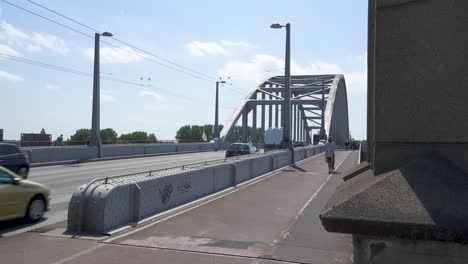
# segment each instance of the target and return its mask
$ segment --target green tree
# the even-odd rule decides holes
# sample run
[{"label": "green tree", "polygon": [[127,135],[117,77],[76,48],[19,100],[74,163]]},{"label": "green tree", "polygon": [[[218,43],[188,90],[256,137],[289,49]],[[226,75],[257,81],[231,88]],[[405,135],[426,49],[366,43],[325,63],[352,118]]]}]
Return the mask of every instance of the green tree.
[{"label": "green tree", "polygon": [[91,130],[89,129],[84,128],[76,130],[75,135],[74,133],[71,137],[70,135],[69,143],[72,144],[86,144],[91,138]]},{"label": "green tree", "polygon": [[111,128],[105,128],[107,129],[102,129],[100,132],[101,139],[103,143],[108,144],[113,144],[116,142],[117,138],[117,132]]},{"label": "green tree", "polygon": [[203,141],[203,131],[204,131],[202,126],[197,125],[193,125],[191,131],[191,136],[190,141]]},{"label": "green tree", "polygon": [[203,126],[203,132],[205,133],[206,137],[206,139],[208,142],[213,139],[213,128],[214,126],[210,124],[208,124]]},{"label": "green tree", "polygon": [[152,134],[149,134],[148,139],[151,143],[156,143],[158,141],[157,138],[154,133],[150,133]]},{"label": "green tree", "polygon": [[176,133],[176,139],[182,142],[190,140],[191,136],[191,127],[190,125],[186,125],[179,128],[179,129]]},{"label": "green tree", "polygon": [[[185,125],[179,128],[179,129],[176,134],[176,139],[182,142],[197,141],[203,141],[203,133],[205,133],[206,137],[206,141],[210,141],[213,140],[213,132],[214,125],[210,124],[206,124],[201,126],[199,125]],[[223,125],[219,125],[218,127],[220,133],[223,128]]]},{"label": "green tree", "polygon": [[123,134],[120,136],[120,140],[124,141],[125,144],[125,142],[132,143],[144,143],[149,141],[148,134],[147,132],[141,131],[134,131],[134,132],[127,134]]}]

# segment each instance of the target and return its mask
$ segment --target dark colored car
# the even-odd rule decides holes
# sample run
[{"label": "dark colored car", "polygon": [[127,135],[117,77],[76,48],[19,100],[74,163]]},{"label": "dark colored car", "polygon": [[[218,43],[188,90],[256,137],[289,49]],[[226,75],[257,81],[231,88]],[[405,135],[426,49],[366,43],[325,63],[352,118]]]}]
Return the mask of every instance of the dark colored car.
[{"label": "dark colored car", "polygon": [[22,152],[15,144],[0,143],[0,165],[16,173],[23,178],[27,179],[29,172],[30,152],[26,151]]},{"label": "dark colored car", "polygon": [[226,157],[230,157],[244,155],[253,154],[257,152],[257,149],[253,146],[251,144],[245,143],[234,143],[230,145],[230,146],[226,152],[225,158]]},{"label": "dark colored car", "polygon": [[294,141],[293,143],[294,147],[302,147],[306,146],[306,143],[302,141]]}]

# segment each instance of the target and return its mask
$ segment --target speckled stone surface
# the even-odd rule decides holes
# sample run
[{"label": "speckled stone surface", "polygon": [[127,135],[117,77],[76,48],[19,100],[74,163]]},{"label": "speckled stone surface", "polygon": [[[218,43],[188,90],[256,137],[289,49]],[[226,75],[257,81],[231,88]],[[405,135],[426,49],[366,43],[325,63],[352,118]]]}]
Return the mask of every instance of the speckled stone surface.
[{"label": "speckled stone surface", "polygon": [[410,162],[399,169],[377,176],[373,176],[372,171],[369,170],[347,181],[339,187],[322,212],[320,218],[327,231],[389,237],[459,242],[468,243],[468,175],[450,161],[436,155],[426,155]]}]

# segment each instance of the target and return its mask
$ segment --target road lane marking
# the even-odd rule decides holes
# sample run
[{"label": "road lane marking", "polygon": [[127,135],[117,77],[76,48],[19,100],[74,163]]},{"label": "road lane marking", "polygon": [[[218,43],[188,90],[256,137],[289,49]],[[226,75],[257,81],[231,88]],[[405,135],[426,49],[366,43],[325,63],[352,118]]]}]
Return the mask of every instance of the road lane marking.
[{"label": "road lane marking", "polygon": [[[225,194],[219,194],[223,192],[216,193],[201,199],[197,202],[200,202],[200,200],[207,200],[194,206],[188,207],[188,208],[174,214],[166,216],[161,219],[147,225],[135,229],[131,231],[106,240],[102,241],[102,243],[109,243],[116,240],[124,237],[129,236],[135,233],[143,230],[165,221],[182,214],[195,209],[212,202],[222,198],[228,195],[243,189],[267,179],[282,172],[286,168],[290,167],[291,164],[281,168],[248,181],[231,188],[224,190]],[[317,158],[323,156],[323,152],[305,159],[295,163],[300,164]],[[196,201],[190,203],[170,210],[175,211],[181,208],[186,207],[193,203],[196,203]],[[152,217],[153,219],[164,214],[170,213],[168,211]],[[209,199],[210,196],[215,196],[215,198]],[[218,194],[219,196],[216,196]]]}]

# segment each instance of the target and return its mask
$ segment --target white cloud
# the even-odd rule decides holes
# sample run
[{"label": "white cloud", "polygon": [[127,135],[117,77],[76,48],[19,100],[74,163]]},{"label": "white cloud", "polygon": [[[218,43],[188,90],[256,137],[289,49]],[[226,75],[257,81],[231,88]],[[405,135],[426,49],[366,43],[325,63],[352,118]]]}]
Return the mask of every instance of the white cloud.
[{"label": "white cloud", "polygon": [[166,102],[166,98],[162,96],[158,93],[157,92],[152,90],[144,89],[145,90],[140,90],[137,94],[138,97],[140,97],[144,98],[143,109],[149,111],[157,111],[164,110],[168,109],[168,105]]},{"label": "white cloud", "polygon": [[316,74],[336,74],[343,73],[343,71],[340,66],[336,64],[328,63],[321,61],[315,61],[317,62],[312,62],[304,66],[301,66],[293,62],[291,64],[291,74],[295,75]]},{"label": "white cloud", "polygon": [[143,105],[143,109],[149,111],[158,111],[170,109],[169,108],[167,104],[147,103],[144,103]]},{"label": "white cloud", "polygon": [[247,42],[243,41],[235,41],[221,40],[220,42],[223,46],[230,47],[237,47],[252,48],[257,47],[257,46]]},{"label": "white cloud", "polygon": [[46,87],[46,89],[52,92],[57,92],[62,90],[63,89],[59,86],[54,84],[47,84]]},{"label": "white cloud", "polygon": [[191,54],[195,56],[220,55],[228,55],[231,53],[221,45],[215,42],[204,42],[194,41],[185,45],[185,47],[189,52]]},{"label": "white cloud", "polygon": [[234,51],[234,49],[239,47],[244,48],[255,48],[256,46],[250,43],[243,41],[234,41],[222,40],[218,42],[209,42],[193,41],[185,45],[186,50],[193,56],[214,56],[221,55],[225,56],[232,55]]},{"label": "white cloud", "polygon": [[367,91],[367,72],[366,70],[363,70],[359,71],[354,71],[346,73],[345,74],[346,85],[348,93],[366,93]]},{"label": "white cloud", "polygon": [[34,52],[41,51],[42,49],[41,47],[34,45],[27,45],[26,49],[29,51]]},{"label": "white cloud", "polygon": [[[114,95],[112,95],[112,90],[101,90],[100,93],[101,91],[100,97],[100,101],[103,103],[114,103],[118,102],[118,101]],[[91,101],[93,98],[93,96],[88,96],[88,97]]]},{"label": "white cloud", "polygon": [[[218,71],[219,76],[231,76],[233,81],[239,81],[242,86],[249,89],[255,87],[265,80],[275,75],[284,75],[284,60],[267,54],[257,54],[251,61],[230,61],[226,62],[222,69]],[[347,90],[351,93],[365,93],[367,85],[367,71],[365,61],[365,55],[353,57],[354,61],[349,63],[350,69],[344,69],[341,65],[318,60],[301,65],[293,61],[291,63],[291,75],[320,74],[344,74],[347,85]]]},{"label": "white cloud", "polygon": [[66,45],[64,40],[56,36],[52,35],[44,35],[37,33],[33,32],[35,33],[32,33],[31,40],[36,43],[36,44],[52,51],[58,52],[63,54],[68,52],[69,50],[67,46]]},{"label": "white cloud", "polygon": [[4,31],[2,35],[3,35],[7,38],[16,39],[29,39],[29,37],[27,34],[20,30],[16,28],[12,25],[4,21],[2,21],[0,25],[3,30]]},{"label": "white cloud", "polygon": [[7,55],[14,56],[18,56],[20,55],[17,51],[10,47],[6,45],[0,44],[0,53]]},{"label": "white cloud", "polygon": [[363,52],[362,54],[354,55],[349,55],[346,60],[348,64],[351,69],[345,72],[345,77],[346,81],[347,89],[350,93],[362,94],[367,93],[367,52]]},{"label": "white cloud", "polygon": [[[121,49],[114,48],[108,47],[100,48],[100,62],[103,64],[123,64],[141,61],[145,56],[142,54],[137,52],[133,49],[129,47],[121,47]],[[94,48],[89,48],[84,50],[84,54],[89,60],[94,60]]]},{"label": "white cloud", "polygon": [[138,92],[137,96],[142,97],[153,100],[158,101],[164,101],[164,97],[157,93],[157,92],[150,90],[142,90]]},{"label": "white cloud", "polygon": [[273,56],[264,54],[260,54],[255,56],[253,60],[249,61],[230,61],[226,62],[223,68],[219,72],[219,76],[231,76],[235,80],[240,80],[243,84],[250,85],[249,89],[259,84],[267,76],[272,74],[271,70],[278,72],[284,65],[282,60]]},{"label": "white cloud", "polygon": [[113,95],[109,94],[101,93],[101,100],[105,103],[113,103],[117,102],[117,100]]},{"label": "white cloud", "polygon": [[23,81],[23,78],[20,76],[15,74],[0,70],[0,80],[17,81]]},{"label": "white cloud", "polygon": [[9,44],[16,45],[21,47],[25,47],[29,51],[39,51],[45,49],[55,52],[63,54],[69,52],[69,49],[63,39],[54,35],[46,34],[46,35],[35,32],[28,34],[10,24],[5,21],[1,21],[0,28],[3,30],[0,34],[0,38],[7,40]]}]

